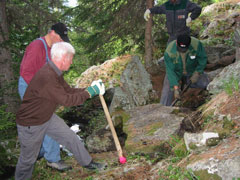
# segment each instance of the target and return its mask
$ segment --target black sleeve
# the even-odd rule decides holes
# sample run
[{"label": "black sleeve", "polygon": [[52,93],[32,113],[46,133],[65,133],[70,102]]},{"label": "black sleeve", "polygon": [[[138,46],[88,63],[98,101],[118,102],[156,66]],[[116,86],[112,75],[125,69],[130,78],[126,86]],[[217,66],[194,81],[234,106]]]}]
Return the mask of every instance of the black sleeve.
[{"label": "black sleeve", "polygon": [[190,1],[187,2],[187,7],[186,7],[189,12],[191,12],[191,16],[190,16],[193,21],[195,19],[198,18],[201,13],[202,8],[198,5]]},{"label": "black sleeve", "polygon": [[156,6],[152,8],[149,9],[152,15],[153,14],[165,14],[165,5],[160,5],[162,6]]}]

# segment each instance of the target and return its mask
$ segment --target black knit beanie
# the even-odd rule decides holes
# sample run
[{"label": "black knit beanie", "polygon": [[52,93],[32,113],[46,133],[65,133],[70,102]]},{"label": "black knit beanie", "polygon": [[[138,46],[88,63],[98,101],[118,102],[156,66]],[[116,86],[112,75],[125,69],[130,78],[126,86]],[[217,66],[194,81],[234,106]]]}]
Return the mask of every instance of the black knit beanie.
[{"label": "black knit beanie", "polygon": [[179,50],[182,51],[180,50],[186,51],[190,45],[191,43],[191,37],[189,35],[183,34],[184,35],[179,35],[177,38],[177,45]]}]

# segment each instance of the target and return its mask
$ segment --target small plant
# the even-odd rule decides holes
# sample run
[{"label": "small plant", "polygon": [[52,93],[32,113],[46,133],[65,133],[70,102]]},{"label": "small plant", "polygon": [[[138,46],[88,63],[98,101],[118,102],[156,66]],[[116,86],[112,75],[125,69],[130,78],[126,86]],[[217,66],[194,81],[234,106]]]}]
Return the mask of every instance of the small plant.
[{"label": "small plant", "polygon": [[200,180],[199,177],[195,176],[192,171],[193,170],[184,170],[179,167],[174,167],[173,165],[169,165],[167,169],[168,170],[159,170],[159,173],[160,179],[178,180],[186,180],[184,179],[193,180]]},{"label": "small plant", "polygon": [[232,75],[230,79],[228,80],[230,81],[224,81],[223,84],[223,88],[226,93],[231,96],[231,94],[232,96],[234,92],[239,92],[239,79]]},{"label": "small plant", "polygon": [[86,180],[93,180],[95,179],[91,176],[90,176],[86,178],[84,179]]},{"label": "small plant", "polygon": [[14,121],[15,121],[15,116],[14,114],[10,112],[6,112],[7,105],[1,105],[0,108],[0,130],[2,130],[10,128],[16,125]]},{"label": "small plant", "polygon": [[207,124],[212,120],[213,120],[214,116],[213,114],[211,114],[207,115],[204,119],[203,124],[202,122],[202,127],[203,127]]}]

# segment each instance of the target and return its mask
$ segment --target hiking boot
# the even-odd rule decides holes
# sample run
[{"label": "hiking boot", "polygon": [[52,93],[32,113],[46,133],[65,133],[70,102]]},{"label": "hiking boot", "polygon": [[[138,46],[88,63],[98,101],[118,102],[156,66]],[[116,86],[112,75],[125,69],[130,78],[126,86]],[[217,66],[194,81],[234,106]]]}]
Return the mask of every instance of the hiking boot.
[{"label": "hiking boot", "polygon": [[85,168],[91,170],[102,170],[106,168],[106,165],[92,161],[91,161],[89,165],[83,166]]},{"label": "hiking boot", "polygon": [[71,166],[66,164],[63,160],[61,160],[57,162],[47,162],[47,166],[49,166],[51,168],[55,169],[59,171],[63,171],[68,170],[73,168]]}]

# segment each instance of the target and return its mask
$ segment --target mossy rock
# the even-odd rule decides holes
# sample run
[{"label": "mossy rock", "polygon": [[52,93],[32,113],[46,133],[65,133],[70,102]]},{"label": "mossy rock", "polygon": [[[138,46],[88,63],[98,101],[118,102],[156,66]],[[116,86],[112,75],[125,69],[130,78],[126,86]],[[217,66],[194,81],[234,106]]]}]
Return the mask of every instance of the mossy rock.
[{"label": "mossy rock", "polygon": [[216,174],[209,174],[207,170],[200,170],[198,171],[194,171],[194,174],[199,177],[200,180],[221,180],[223,179]]},{"label": "mossy rock", "polygon": [[223,128],[225,129],[232,130],[234,128],[235,124],[232,120],[227,119],[227,117],[225,117],[223,123]]},{"label": "mossy rock", "polygon": [[146,134],[148,136],[154,135],[154,134],[157,130],[163,126],[163,123],[161,122],[156,122],[158,123],[153,123],[152,125],[148,127],[148,130]]},{"label": "mossy rock", "polygon": [[210,147],[212,146],[216,146],[220,141],[220,139],[218,138],[209,138],[208,140],[207,138],[206,145]]},{"label": "mossy rock", "polygon": [[219,139],[224,139],[230,136],[231,134],[231,130],[227,129],[223,129],[218,131],[219,137]]}]

